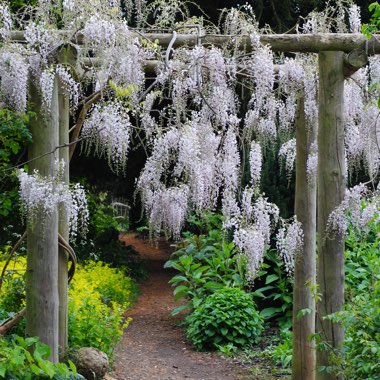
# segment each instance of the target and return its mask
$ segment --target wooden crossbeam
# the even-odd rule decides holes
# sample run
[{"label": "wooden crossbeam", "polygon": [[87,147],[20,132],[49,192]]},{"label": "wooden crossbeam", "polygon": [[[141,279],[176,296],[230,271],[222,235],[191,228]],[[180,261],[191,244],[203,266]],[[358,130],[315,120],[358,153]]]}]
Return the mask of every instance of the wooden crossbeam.
[{"label": "wooden crossbeam", "polygon": [[[373,35],[369,40],[363,35],[358,33],[354,34],[348,33],[320,33],[318,34],[269,34],[260,36],[260,41],[264,44],[269,45],[273,51],[280,52],[318,53],[322,51],[337,51],[350,52],[356,49],[364,50],[369,55],[380,54],[380,34]],[[249,35],[204,35],[199,37],[203,45],[208,46],[212,45],[222,47],[230,45],[234,45],[246,51],[252,51],[253,47],[251,43]],[[136,36],[158,42],[162,47],[167,47],[174,36],[169,33],[136,33]],[[178,34],[172,47],[189,46],[194,46],[198,44],[198,36],[191,34]],[[11,40],[21,42],[25,41],[23,31],[15,31],[10,34]],[[73,42],[81,44],[82,39],[79,34]],[[58,32],[64,34],[64,31]]]}]

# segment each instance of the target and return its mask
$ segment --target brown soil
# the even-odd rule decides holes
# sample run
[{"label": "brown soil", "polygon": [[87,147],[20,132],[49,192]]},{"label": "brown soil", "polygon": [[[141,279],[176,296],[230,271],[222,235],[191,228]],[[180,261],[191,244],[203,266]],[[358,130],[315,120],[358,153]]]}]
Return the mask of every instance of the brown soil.
[{"label": "brown soil", "polygon": [[171,317],[171,311],[179,305],[174,303],[171,286],[168,282],[174,273],[162,267],[173,249],[164,241],[159,242],[158,248],[151,246],[148,241],[139,238],[133,234],[125,234],[120,238],[128,245],[133,245],[137,252],[146,260],[149,277],[141,286],[141,295],[135,306],[126,312],[127,318],[132,316],[133,320],[127,328],[117,349],[115,368],[111,375],[114,379],[121,380],[131,379],[136,380],[154,379],[161,380],[180,380],[184,379],[205,380],[239,380],[253,378],[249,373],[249,369],[230,358],[225,358],[215,353],[204,353],[196,352],[192,346],[186,340],[183,327],[179,326],[182,317]]}]

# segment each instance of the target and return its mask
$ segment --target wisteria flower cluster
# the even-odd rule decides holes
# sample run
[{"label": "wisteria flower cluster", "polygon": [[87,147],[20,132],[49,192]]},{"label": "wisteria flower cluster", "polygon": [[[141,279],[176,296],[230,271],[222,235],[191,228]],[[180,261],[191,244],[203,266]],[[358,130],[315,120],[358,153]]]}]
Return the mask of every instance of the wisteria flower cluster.
[{"label": "wisteria flower cluster", "polygon": [[180,239],[180,233],[184,225],[188,211],[188,203],[189,189],[185,184],[180,186],[175,186],[165,189],[161,189],[155,192],[150,193],[150,197],[145,198],[145,206],[150,219],[150,225],[151,231],[155,236],[159,236],[162,229],[166,231],[168,235],[176,239]]},{"label": "wisteria flower cluster", "polygon": [[67,68],[62,65],[57,65],[56,69],[56,73],[58,76],[60,80],[60,84],[62,88],[69,96],[72,110],[74,110],[77,108],[79,101],[79,86],[78,82],[75,81],[70,72]]},{"label": "wisteria flower cluster", "polygon": [[295,262],[301,253],[302,255],[304,240],[304,236],[303,232],[302,225],[296,218],[291,223],[286,225],[279,229],[276,237],[277,239],[276,245],[279,254],[282,258],[284,262],[286,271],[290,277],[293,275],[294,271]]},{"label": "wisteria flower cluster", "polygon": [[254,141],[252,141],[250,148],[250,154],[249,158],[250,168],[251,184],[255,187],[259,187],[260,185],[261,176],[262,164],[262,150],[260,144]]},{"label": "wisteria flower cluster", "polygon": [[128,109],[125,109],[122,104],[117,101],[101,105],[96,105],[92,111],[90,116],[84,123],[81,136],[85,139],[84,148],[88,154],[93,149],[96,154],[107,157],[110,165],[116,172],[123,172],[126,166],[132,126],[128,113]]},{"label": "wisteria flower cluster", "polygon": [[284,164],[286,172],[289,178],[290,177],[291,177],[293,171],[296,158],[296,140],[297,139],[293,138],[288,141],[282,145],[279,151],[279,157]]},{"label": "wisteria flower cluster", "polygon": [[364,184],[360,184],[350,189],[347,189],[345,196],[341,204],[336,209],[332,211],[328,218],[327,229],[328,232],[333,234],[344,235],[347,230],[348,221],[360,231],[363,230],[374,217],[379,218],[380,204],[380,200],[378,194],[372,194],[372,198],[368,188]]},{"label": "wisteria flower cluster", "polygon": [[12,29],[13,23],[12,16],[9,7],[5,2],[4,4],[0,4],[0,35],[3,40],[6,40],[11,29]]},{"label": "wisteria flower cluster", "polygon": [[46,113],[50,112],[53,95],[54,88],[55,74],[51,69],[47,69],[42,72],[40,77],[39,82],[42,98],[42,104],[45,111]]},{"label": "wisteria flower cluster", "polygon": [[58,171],[54,177],[43,177],[36,171],[29,176],[22,168],[18,174],[20,185],[20,194],[22,209],[25,214],[32,223],[40,222],[44,215],[50,215],[57,211],[58,206],[64,207],[68,225],[70,226],[70,234],[71,238],[75,238],[79,230],[85,235],[89,216],[86,197],[83,187],[77,183],[71,188],[66,184],[59,180]]},{"label": "wisteria flower cluster", "polygon": [[10,107],[18,112],[25,112],[27,104],[28,80],[28,64],[23,56],[16,51],[12,52],[6,50],[0,52],[0,91],[3,98]]},{"label": "wisteria flower cluster", "polygon": [[278,222],[279,216],[279,210],[277,206],[271,203],[265,198],[260,196],[254,201],[252,191],[247,187],[243,198],[242,207],[245,206],[241,211],[240,217],[234,233],[234,242],[242,255],[246,258],[247,266],[247,279],[250,281],[254,279],[264,258],[265,251],[270,242],[270,237]]}]

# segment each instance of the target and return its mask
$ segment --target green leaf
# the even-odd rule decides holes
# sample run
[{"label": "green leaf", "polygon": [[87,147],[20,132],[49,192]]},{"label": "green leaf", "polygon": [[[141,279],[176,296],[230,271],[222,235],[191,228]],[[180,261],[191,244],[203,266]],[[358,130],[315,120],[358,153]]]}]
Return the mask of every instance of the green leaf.
[{"label": "green leaf", "polygon": [[172,316],[174,316],[178,314],[184,310],[188,309],[192,309],[193,308],[189,305],[184,305],[180,306],[174,309],[171,313]]},{"label": "green leaf", "polygon": [[276,274],[271,274],[273,275],[268,275],[266,278],[265,284],[267,285],[275,281],[279,278]]},{"label": "green leaf", "polygon": [[55,369],[54,364],[46,360],[38,360],[38,363],[41,369],[51,378],[53,378],[55,374]]},{"label": "green leaf", "polygon": [[310,308],[306,308],[299,310],[296,317],[299,320],[300,319],[306,315],[307,315],[311,314],[313,310]]},{"label": "green leaf", "polygon": [[261,309],[260,315],[264,318],[270,318],[276,315],[281,312],[282,312],[282,310],[281,308],[277,308],[269,307],[271,308],[266,308],[262,310]]},{"label": "green leaf", "polygon": [[175,296],[181,292],[186,293],[188,290],[189,292],[189,287],[185,285],[180,285],[176,287],[173,292],[174,296]]},{"label": "green leaf", "polygon": [[36,364],[32,364],[31,363],[30,368],[35,375],[41,375],[42,373],[41,367],[40,369]]},{"label": "green leaf", "polygon": [[0,375],[1,377],[5,377],[5,374],[7,370],[7,365],[4,363],[0,363]]},{"label": "green leaf", "polygon": [[228,333],[228,329],[226,328],[221,328],[220,332],[221,332],[223,336],[226,336]]},{"label": "green leaf", "polygon": [[68,364],[71,371],[75,374],[77,374],[77,370],[75,364],[70,360],[68,360]]}]

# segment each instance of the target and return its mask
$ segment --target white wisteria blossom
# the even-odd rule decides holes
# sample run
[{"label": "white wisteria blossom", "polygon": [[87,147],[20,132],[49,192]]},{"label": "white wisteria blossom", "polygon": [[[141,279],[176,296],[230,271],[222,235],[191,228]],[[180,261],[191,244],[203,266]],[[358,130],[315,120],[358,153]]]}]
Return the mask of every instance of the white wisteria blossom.
[{"label": "white wisteria blossom", "polygon": [[54,50],[54,46],[59,46],[59,34],[53,32],[45,24],[32,22],[26,26],[24,34],[25,39],[30,50],[34,55],[35,60],[33,65],[34,73],[38,76],[41,64],[47,64],[49,54]]},{"label": "white wisteria blossom", "polygon": [[307,157],[307,166],[306,168],[307,172],[307,176],[309,184],[313,184],[315,182],[317,174],[318,164],[318,147],[316,143],[315,142],[311,144]]},{"label": "white wisteria blossom", "polygon": [[58,210],[58,206],[64,207],[68,225],[70,226],[70,232],[71,238],[75,238],[78,232],[85,234],[87,230],[87,225],[89,216],[86,197],[83,187],[77,183],[71,188],[65,183],[60,181],[59,174],[60,169],[57,168],[55,175],[51,177],[43,177],[36,170],[29,176],[23,169],[19,170],[18,175],[20,186],[19,190],[22,208],[23,212],[32,223],[43,222],[44,215],[50,215]]},{"label": "white wisteria blossom", "polygon": [[59,77],[60,81],[60,84],[62,88],[69,96],[72,110],[75,110],[77,108],[79,101],[79,82],[75,81],[68,69],[62,65],[57,65],[56,69],[56,73]]},{"label": "white wisteria blossom", "polygon": [[1,96],[8,106],[18,112],[25,112],[27,104],[28,82],[28,63],[22,55],[16,51],[12,52],[6,50],[0,51],[0,88]]},{"label": "white wisteria blossom", "polygon": [[292,276],[294,272],[295,261],[297,260],[303,249],[304,239],[304,235],[301,223],[295,218],[290,224],[287,224],[279,229],[276,236],[276,244],[278,252],[282,259],[285,265],[285,269],[289,276]]},{"label": "white wisteria blossom", "polygon": [[349,17],[350,31],[353,33],[360,33],[361,31],[361,20],[360,9],[358,5],[354,4],[353,4],[349,7],[348,12]]},{"label": "white wisteria blossom", "polygon": [[162,229],[167,230],[169,236],[171,236],[175,239],[179,239],[181,231],[185,222],[186,217],[188,210],[188,203],[189,189],[185,184],[180,186],[162,189],[150,194],[152,196],[145,199],[145,207],[150,219],[150,226],[151,230],[155,236],[159,236]]},{"label": "white wisteria blossom", "polygon": [[281,146],[281,147],[278,154],[280,159],[284,162],[285,162],[285,167],[288,177],[291,177],[293,171],[296,158],[296,139],[292,138]]},{"label": "white wisteria blossom", "polygon": [[179,142],[177,163],[173,170],[174,176],[181,178],[187,183],[190,189],[190,196],[191,202],[194,208],[199,211],[207,209],[213,209],[216,205],[219,193],[220,181],[220,177],[218,174],[218,163],[219,165],[218,149],[221,139],[221,137],[215,133],[210,122],[206,123],[202,122],[198,115],[194,113],[192,121],[184,125],[181,131],[181,136]]},{"label": "white wisteria blossom", "polygon": [[279,208],[274,204],[269,202],[266,198],[259,196],[254,201],[254,192],[251,188],[246,188],[243,194],[242,205],[242,210],[239,214],[233,227],[235,227],[233,240],[242,255],[246,258],[247,266],[247,278],[249,281],[254,279],[261,264],[264,258],[265,251],[270,243],[270,238],[278,222],[279,216]]},{"label": "white wisteria blossom", "polygon": [[4,3],[0,5],[0,35],[4,41],[5,40],[7,39],[10,31],[12,29],[13,23],[12,17],[8,4]]},{"label": "white wisteria blossom", "polygon": [[250,178],[251,184],[255,187],[259,187],[260,185],[262,166],[262,152],[260,144],[254,141],[251,142],[249,159],[250,167],[250,174],[251,180]]},{"label": "white wisteria blossom", "polygon": [[362,230],[374,216],[379,215],[379,199],[378,194],[374,194],[371,201],[365,204],[364,200],[370,193],[368,188],[364,184],[360,184],[350,189],[347,189],[345,196],[341,204],[334,210],[333,210],[329,216],[327,226],[327,231],[334,234],[342,235],[347,231],[348,219],[352,225],[360,230]]},{"label": "white wisteria blossom", "polygon": [[110,167],[117,172],[125,170],[130,141],[132,125],[128,113],[128,109],[125,109],[119,102],[115,101],[107,104],[96,105],[92,111],[89,118],[84,123],[82,131],[82,136],[85,140],[84,145],[84,149],[88,154],[93,149],[96,154],[107,157]]},{"label": "white wisteria blossom", "polygon": [[54,87],[55,75],[54,71],[53,71],[49,69],[45,69],[41,74],[39,81],[40,88],[42,97],[42,101],[45,112],[47,113],[50,111],[53,95]]},{"label": "white wisteria blossom", "polygon": [[263,261],[266,245],[265,238],[259,226],[255,225],[252,225],[245,228],[242,228],[235,230],[234,237],[233,241],[236,245],[241,253],[246,259],[247,264],[246,269],[246,275],[248,281],[253,281],[257,275],[257,273]]}]

